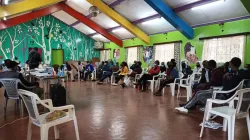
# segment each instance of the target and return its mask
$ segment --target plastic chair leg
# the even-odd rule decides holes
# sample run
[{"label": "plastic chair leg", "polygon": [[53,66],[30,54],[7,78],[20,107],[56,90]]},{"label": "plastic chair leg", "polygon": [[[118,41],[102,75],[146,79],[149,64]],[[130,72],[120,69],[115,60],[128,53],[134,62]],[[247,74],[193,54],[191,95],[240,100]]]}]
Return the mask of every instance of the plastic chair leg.
[{"label": "plastic chair leg", "polygon": [[231,129],[231,140],[234,140],[235,128],[235,116],[234,116],[230,119],[232,119],[232,123],[231,126],[232,124]]},{"label": "plastic chair leg", "polygon": [[175,84],[171,83],[170,86],[171,91],[171,95],[174,96],[175,94]]},{"label": "plastic chair leg", "polygon": [[248,135],[250,140],[250,121],[249,114],[246,118],[248,130]]},{"label": "plastic chair leg", "polygon": [[5,102],[4,111],[4,116],[6,116],[7,108],[8,102],[8,98],[5,98]]},{"label": "plastic chair leg", "polygon": [[32,134],[32,122],[29,118],[28,129],[27,136],[27,140],[31,140]]},{"label": "plastic chair leg", "polygon": [[223,131],[226,132],[227,130],[227,121],[229,121],[225,118],[223,118]]},{"label": "plastic chair leg", "polygon": [[74,120],[74,125],[75,129],[76,137],[77,140],[80,140],[78,126],[77,121],[75,117],[74,116],[73,122]]},{"label": "plastic chair leg", "polygon": [[232,122],[231,118],[232,120],[231,116],[229,120],[228,118],[228,140],[232,140]]},{"label": "plastic chair leg", "polygon": [[56,125],[55,127],[54,125],[54,129],[55,139],[59,139],[59,130]]},{"label": "plastic chair leg", "polygon": [[48,140],[48,129],[45,127],[41,126],[40,131],[41,140]]}]

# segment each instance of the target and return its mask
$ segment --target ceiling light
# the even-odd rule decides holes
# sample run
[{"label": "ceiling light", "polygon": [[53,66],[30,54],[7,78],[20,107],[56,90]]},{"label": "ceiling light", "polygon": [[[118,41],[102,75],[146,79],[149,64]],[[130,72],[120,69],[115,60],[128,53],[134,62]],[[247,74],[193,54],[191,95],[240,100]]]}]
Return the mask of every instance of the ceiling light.
[{"label": "ceiling light", "polygon": [[4,0],[4,5],[8,5],[9,1],[10,0]]},{"label": "ceiling light", "polygon": [[119,28],[112,30],[112,32],[122,32],[127,31],[123,28]]},{"label": "ceiling light", "polygon": [[145,25],[157,22],[163,18],[161,17],[159,18],[158,18],[150,20],[143,22],[141,23],[144,25]]},{"label": "ceiling light", "polygon": [[3,17],[3,20],[6,21],[8,19],[5,17]]},{"label": "ceiling light", "polygon": [[95,38],[102,37],[102,35],[101,34],[97,34],[91,37]]},{"label": "ceiling light", "polygon": [[221,4],[225,2],[225,0],[218,0],[213,2],[212,2],[202,5],[201,5],[191,8],[191,10],[195,10],[202,9],[210,8],[219,4]]}]

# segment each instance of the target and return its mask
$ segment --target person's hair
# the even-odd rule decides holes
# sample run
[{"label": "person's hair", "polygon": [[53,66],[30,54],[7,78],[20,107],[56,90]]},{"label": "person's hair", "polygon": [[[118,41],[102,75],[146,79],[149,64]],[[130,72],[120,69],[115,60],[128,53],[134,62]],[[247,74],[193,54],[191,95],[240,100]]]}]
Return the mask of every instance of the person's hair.
[{"label": "person's hair", "polygon": [[165,65],[165,63],[163,62],[161,62],[161,65]]},{"label": "person's hair", "polygon": [[217,66],[217,64],[215,60],[209,60],[208,62],[208,66],[211,67],[216,68]]},{"label": "person's hair", "polygon": [[138,61],[137,63],[140,67],[142,65],[141,61]]},{"label": "person's hair", "polygon": [[38,47],[34,47],[34,50],[38,51]]},{"label": "person's hair", "polygon": [[104,64],[104,61],[102,61],[101,64]]},{"label": "person's hair", "polygon": [[18,60],[18,57],[14,56],[16,57],[13,59]]},{"label": "person's hair", "polygon": [[81,61],[78,61],[78,64],[81,64]]},{"label": "person's hair", "polygon": [[160,64],[160,63],[157,59],[154,63],[158,65]]},{"label": "person's hair", "polygon": [[175,59],[171,59],[171,62],[175,62]]},{"label": "person's hair", "polygon": [[229,66],[229,62],[225,62],[223,66],[224,67],[228,68]]},{"label": "person's hair", "polygon": [[232,65],[236,67],[237,68],[239,68],[241,66],[241,62],[242,63],[240,58],[236,57],[235,57],[233,58],[232,58],[230,62],[231,64]]},{"label": "person's hair", "polygon": [[108,61],[103,62],[106,63],[108,64]]},{"label": "person's hair", "polygon": [[5,61],[4,59],[4,63],[7,68],[12,68],[11,65],[11,60],[10,59],[6,59]]},{"label": "person's hair", "polygon": [[127,66],[128,68],[127,62],[122,62],[122,66],[125,66],[123,67]]}]

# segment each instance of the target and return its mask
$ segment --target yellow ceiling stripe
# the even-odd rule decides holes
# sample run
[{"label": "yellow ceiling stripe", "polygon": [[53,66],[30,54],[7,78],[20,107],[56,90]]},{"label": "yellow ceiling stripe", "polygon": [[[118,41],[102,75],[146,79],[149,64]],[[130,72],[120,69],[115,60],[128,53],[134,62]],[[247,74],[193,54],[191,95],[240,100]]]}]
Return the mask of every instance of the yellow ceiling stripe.
[{"label": "yellow ceiling stripe", "polygon": [[122,26],[133,34],[139,38],[144,42],[147,44],[150,44],[150,37],[145,33],[138,28],[130,22],[115,11],[112,9],[107,5],[100,0],[87,0],[89,3],[97,7],[98,9],[109,17],[116,22]]},{"label": "yellow ceiling stripe", "polygon": [[61,0],[23,0],[25,1],[16,2],[18,3],[8,4],[10,5],[0,7],[0,18],[6,17],[18,14],[20,13],[29,11],[39,8],[54,4],[63,1]]}]

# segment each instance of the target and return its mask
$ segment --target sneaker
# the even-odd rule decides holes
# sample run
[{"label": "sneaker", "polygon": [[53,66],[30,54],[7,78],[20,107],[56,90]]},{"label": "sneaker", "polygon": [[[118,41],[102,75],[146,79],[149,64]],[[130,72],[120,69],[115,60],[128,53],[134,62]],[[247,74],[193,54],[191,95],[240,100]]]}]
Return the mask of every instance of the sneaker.
[{"label": "sneaker", "polygon": [[120,84],[120,87],[124,89],[125,87],[125,85],[124,84]]},{"label": "sneaker", "polygon": [[98,80],[97,84],[103,84],[103,82],[99,81]]},{"label": "sneaker", "polygon": [[180,107],[183,107],[187,104],[179,104]]},{"label": "sneaker", "polygon": [[141,89],[140,92],[145,92],[146,90],[145,89]]},{"label": "sneaker", "polygon": [[182,107],[176,107],[175,109],[177,110],[181,113],[188,113],[188,110],[186,108]]},{"label": "sneaker", "polygon": [[111,84],[114,86],[118,86],[118,84],[116,83]]}]

